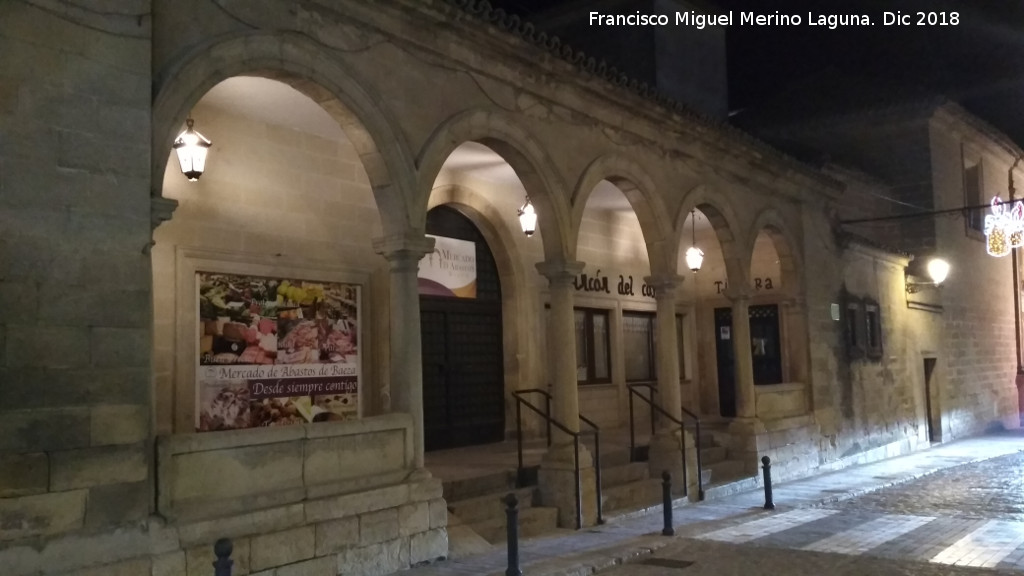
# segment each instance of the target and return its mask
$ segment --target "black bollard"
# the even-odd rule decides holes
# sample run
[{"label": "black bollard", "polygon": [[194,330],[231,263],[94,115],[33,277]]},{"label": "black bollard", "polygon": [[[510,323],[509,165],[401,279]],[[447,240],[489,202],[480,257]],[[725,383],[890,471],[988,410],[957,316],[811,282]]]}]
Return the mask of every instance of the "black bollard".
[{"label": "black bollard", "polygon": [[775,506],[773,500],[771,473],[771,462],[769,456],[764,456],[761,460],[762,462],[765,498],[764,510],[774,510]]},{"label": "black bollard", "polygon": [[509,493],[504,500],[506,505],[507,535],[507,546],[508,566],[505,572],[505,576],[522,576],[522,571],[519,564],[519,545],[518,506],[518,500],[514,493]]},{"label": "black bollard", "polygon": [[662,531],[662,535],[667,536],[674,536],[672,501],[671,490],[671,475],[667,470],[662,472],[663,519],[664,517],[664,526]]},{"label": "black bollard", "polygon": [[215,569],[214,576],[231,576],[232,571],[233,561],[230,557],[233,550],[232,542],[226,538],[220,538],[214,545],[214,552],[217,559],[212,564]]}]

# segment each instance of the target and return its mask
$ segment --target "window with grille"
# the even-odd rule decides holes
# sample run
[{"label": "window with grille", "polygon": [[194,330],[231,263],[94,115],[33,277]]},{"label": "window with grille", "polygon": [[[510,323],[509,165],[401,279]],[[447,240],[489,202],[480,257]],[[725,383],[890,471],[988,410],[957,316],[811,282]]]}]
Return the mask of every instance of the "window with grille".
[{"label": "window with grille", "polygon": [[611,381],[610,373],[609,315],[607,310],[584,308],[576,308],[574,312],[575,322],[577,373],[577,381],[580,385],[607,383]]},{"label": "window with grille", "polygon": [[656,380],[655,355],[655,314],[640,312],[623,312],[623,339],[626,382],[648,382]]}]

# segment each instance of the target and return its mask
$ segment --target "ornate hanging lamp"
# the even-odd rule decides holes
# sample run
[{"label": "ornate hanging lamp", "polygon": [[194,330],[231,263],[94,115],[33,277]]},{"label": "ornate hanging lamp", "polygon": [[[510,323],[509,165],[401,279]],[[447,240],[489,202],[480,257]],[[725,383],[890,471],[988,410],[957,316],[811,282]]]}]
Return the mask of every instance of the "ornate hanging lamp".
[{"label": "ornate hanging lamp", "polygon": [[537,219],[537,215],[531,202],[527,195],[524,205],[518,209],[518,216],[522,230],[527,237],[532,236],[536,229]]},{"label": "ornate hanging lamp", "polygon": [[691,212],[692,245],[686,252],[685,257],[688,268],[695,273],[700,270],[704,257],[703,251],[696,246],[695,234],[696,222],[695,208]]},{"label": "ornate hanging lamp", "polygon": [[193,129],[194,121],[190,116],[186,121],[187,128],[176,139],[172,147],[177,155],[182,173],[192,182],[197,181],[204,171],[209,148],[212,146],[212,142]]}]

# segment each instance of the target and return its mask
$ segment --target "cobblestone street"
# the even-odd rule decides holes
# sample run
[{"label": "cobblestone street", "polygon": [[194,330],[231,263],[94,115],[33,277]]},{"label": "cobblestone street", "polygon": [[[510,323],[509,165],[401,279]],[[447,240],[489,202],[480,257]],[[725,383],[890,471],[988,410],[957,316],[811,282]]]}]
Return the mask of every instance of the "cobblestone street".
[{"label": "cobblestone street", "polygon": [[635,564],[601,572],[608,575],[683,576],[738,574],[752,575],[855,574],[977,574],[982,567],[985,574],[1020,573],[1024,570],[1024,454],[1019,452],[985,461],[958,466],[909,482],[822,507],[788,509],[690,525],[681,532],[687,539]]}]

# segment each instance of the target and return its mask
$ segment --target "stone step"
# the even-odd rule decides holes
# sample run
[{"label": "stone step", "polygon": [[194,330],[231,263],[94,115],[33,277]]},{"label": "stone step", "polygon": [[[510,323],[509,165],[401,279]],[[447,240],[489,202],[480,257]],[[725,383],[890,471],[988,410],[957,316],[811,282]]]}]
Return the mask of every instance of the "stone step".
[{"label": "stone step", "polygon": [[608,488],[650,478],[649,477],[648,470],[648,463],[644,462],[638,462],[602,468],[602,488]]},{"label": "stone step", "polygon": [[716,482],[705,487],[705,500],[710,500],[722,498],[749,491],[761,488],[761,479],[757,476],[750,476],[721,482]]},{"label": "stone step", "polygon": [[745,470],[743,462],[736,460],[724,460],[712,464],[704,465],[704,469],[710,471],[710,483],[717,484],[745,477],[749,475]]},{"label": "stone step", "polygon": [[[530,507],[519,509],[519,535],[522,539],[535,537],[557,530],[558,509],[553,507]],[[503,511],[501,518],[493,518],[468,524],[472,529],[483,538],[492,544],[502,544],[507,541],[506,524],[506,517]]]},{"label": "stone step", "polygon": [[611,515],[619,511],[627,511],[649,507],[661,501],[661,479],[646,479],[608,488],[602,490],[603,502],[603,510],[605,515]]},{"label": "stone step", "polygon": [[535,487],[525,487],[527,488],[512,489],[448,503],[447,507],[449,511],[457,516],[465,523],[471,525],[475,523],[505,517],[505,507],[504,499],[509,492],[514,492],[519,500],[519,510],[530,509],[534,504]]},{"label": "stone step", "polygon": [[[450,516],[447,528],[449,543],[449,559],[461,559],[488,552],[492,547],[491,543],[487,541],[478,534],[468,525],[458,522],[457,517]],[[452,524],[453,519],[458,523]]]},{"label": "stone step", "polygon": [[701,449],[701,454],[702,466],[706,467],[712,464],[726,460],[727,456],[727,449],[719,446],[713,446]]},{"label": "stone step", "polygon": [[514,489],[515,485],[515,471],[501,471],[482,475],[453,480],[447,480],[443,482],[443,496],[447,502],[466,500],[477,497]]}]

